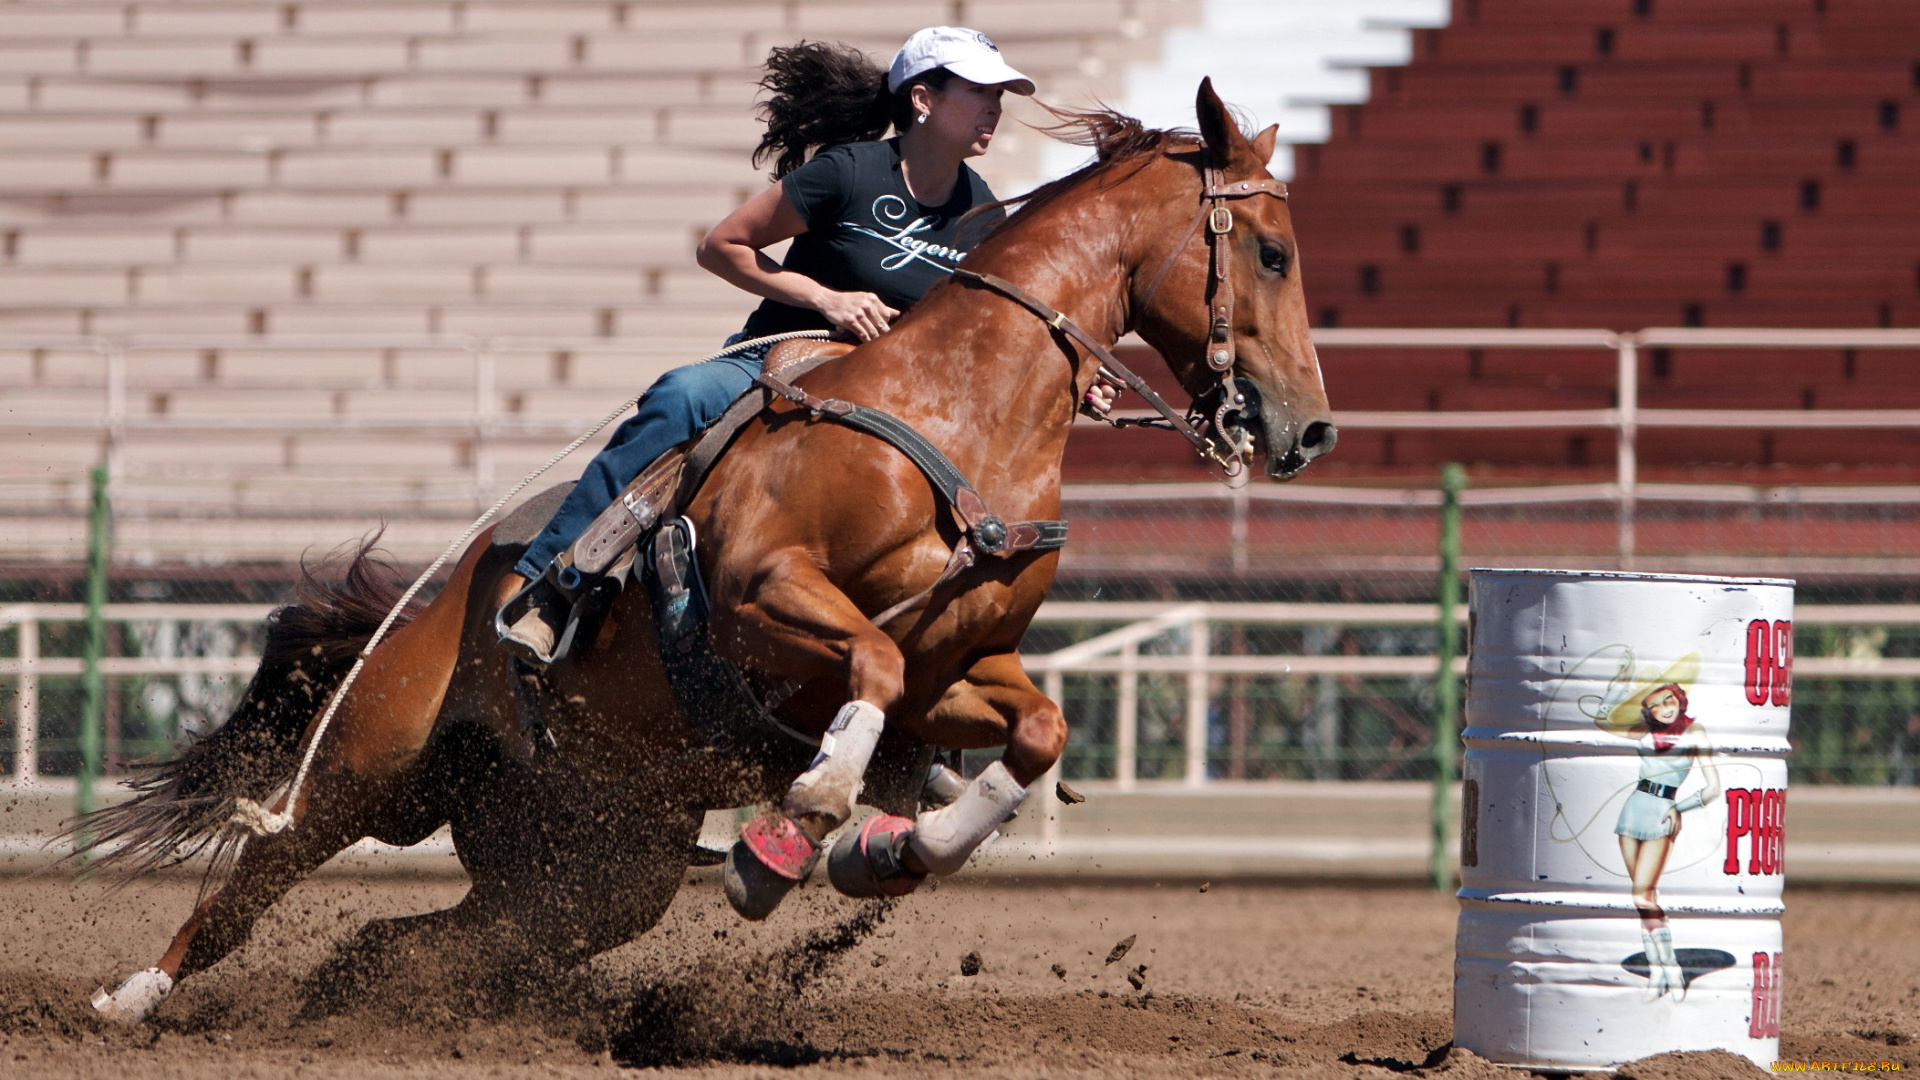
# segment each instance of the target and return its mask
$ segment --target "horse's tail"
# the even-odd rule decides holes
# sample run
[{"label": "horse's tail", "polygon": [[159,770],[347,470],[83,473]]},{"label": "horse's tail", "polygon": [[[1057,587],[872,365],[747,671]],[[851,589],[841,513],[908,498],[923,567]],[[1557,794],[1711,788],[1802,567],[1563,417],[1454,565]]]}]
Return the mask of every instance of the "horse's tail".
[{"label": "horse's tail", "polygon": [[[75,852],[99,851],[98,865],[135,875],[209,853],[209,881],[220,875],[237,854],[242,834],[229,826],[237,797],[262,801],[289,780],[299,761],[303,734],[400,596],[388,563],[372,554],[378,533],[358,543],[345,558],[325,560],[319,574],[303,563],[293,602],[271,613],[260,663],[237,707],[222,726],[189,744],[171,759],[137,765],[128,786],[138,792],[131,800],[87,814],[68,829],[66,835],[85,838]],[[418,613],[416,604],[396,618],[395,629]],[[343,573],[326,572],[344,560]]]}]

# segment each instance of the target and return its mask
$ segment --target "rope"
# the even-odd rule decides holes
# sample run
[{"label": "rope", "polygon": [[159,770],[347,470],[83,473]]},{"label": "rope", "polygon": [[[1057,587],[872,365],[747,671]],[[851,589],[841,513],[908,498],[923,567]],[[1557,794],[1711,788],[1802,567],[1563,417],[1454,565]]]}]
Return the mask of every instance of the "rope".
[{"label": "rope", "polygon": [[[230,822],[259,837],[283,832],[292,826],[294,810],[310,772],[320,744],[334,716],[368,659],[402,612],[428,581],[522,490],[638,403],[638,394],[624,402],[554,456],[518,482],[485,511],[414,580],[364,646],[323,713],[285,795],[285,809],[276,812],[269,809],[269,804],[243,797],[237,798]],[[829,331],[812,330],[782,333],[738,342],[697,362],[716,360],[756,346],[768,346],[795,338],[825,338]]]}]

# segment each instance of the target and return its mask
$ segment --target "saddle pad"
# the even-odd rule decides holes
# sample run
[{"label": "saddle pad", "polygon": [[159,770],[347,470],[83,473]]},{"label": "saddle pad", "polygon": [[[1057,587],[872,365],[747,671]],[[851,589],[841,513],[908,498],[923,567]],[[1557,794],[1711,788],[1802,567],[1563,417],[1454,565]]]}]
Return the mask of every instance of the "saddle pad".
[{"label": "saddle pad", "polygon": [[572,480],[546,489],[510,512],[494,526],[490,542],[491,546],[526,546],[534,540],[575,485]]}]

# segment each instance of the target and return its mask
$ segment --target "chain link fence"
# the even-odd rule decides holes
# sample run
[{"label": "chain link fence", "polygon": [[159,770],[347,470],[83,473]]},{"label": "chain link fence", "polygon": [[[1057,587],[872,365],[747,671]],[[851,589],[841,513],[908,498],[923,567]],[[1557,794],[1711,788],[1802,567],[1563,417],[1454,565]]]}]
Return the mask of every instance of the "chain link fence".
[{"label": "chain link fence", "polygon": [[[1325,489],[1298,498],[1270,485],[1236,493],[1215,485],[1070,490],[1065,512],[1075,531],[1050,601],[1023,645],[1032,670],[1065,707],[1073,732],[1061,770],[1064,777],[1133,783],[1289,780],[1423,780],[1432,776],[1437,528],[1434,492],[1350,492],[1343,503]],[[1797,576],[1803,616],[1796,622],[1795,783],[1911,786],[1920,782],[1920,606],[1920,569],[1910,552],[1920,507],[1896,501],[1840,503],[1808,498],[1723,502],[1654,498],[1637,505],[1635,569]],[[125,555],[110,563],[101,723],[108,775],[218,726],[244,687],[264,637],[264,613],[290,598],[299,568],[281,563],[159,566]],[[72,560],[0,569],[0,709],[12,736],[0,741],[0,776],[74,776],[83,708],[85,525],[77,522]],[[1604,499],[1523,504],[1499,489],[1470,491],[1464,511],[1464,565],[1618,567],[1619,506]],[[1055,666],[1050,658],[1132,627],[1134,639]],[[1148,627],[1155,615],[1194,601],[1207,605],[1200,615]],[[369,523],[341,519],[337,535],[314,541],[348,540]],[[1804,615],[1818,610],[1847,613],[1838,622]],[[397,565],[395,578],[407,580],[418,567]]]}]

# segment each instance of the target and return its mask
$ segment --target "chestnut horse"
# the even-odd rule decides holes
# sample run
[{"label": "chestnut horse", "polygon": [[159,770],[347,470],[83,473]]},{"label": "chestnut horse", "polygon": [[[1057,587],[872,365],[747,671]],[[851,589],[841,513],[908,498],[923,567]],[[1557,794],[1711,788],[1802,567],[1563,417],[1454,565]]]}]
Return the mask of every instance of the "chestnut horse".
[{"label": "chestnut horse", "polygon": [[[951,873],[1059,757],[1068,734],[1062,711],[1029,681],[1016,650],[1057,569],[1055,550],[982,559],[916,610],[879,628],[873,618],[939,578],[962,534],[920,470],[886,442],[779,402],[744,428],[686,507],[710,599],[713,649],[765,684],[798,687],[776,707],[785,727],[824,738],[819,752],[722,753],[700,743],[669,693],[645,590],[626,590],[572,657],[535,676],[496,646],[492,618],[520,547],[493,529],[469,546],[440,593],[374,649],[322,740],[286,831],[239,839],[227,821],[237,798],[288,800],[288,779],[324,705],[389,602],[358,557],[343,586],[321,587],[277,615],[259,671],[229,724],[142,777],[137,799],[97,815],[93,836],[137,866],[210,845],[225,882],[207,893],[156,965],[95,1002],[111,1016],[144,1017],[177,980],[208,968],[244,942],[256,918],[304,876],[362,837],[408,846],[448,823],[473,886],[455,908],[364,928],[361,943],[375,955],[399,942],[483,942],[518,963],[568,967],[641,934],[656,922],[685,877],[703,811],[777,799],[729,859],[728,896],[755,918],[810,869],[826,832],[846,819],[865,776],[867,802],[911,815],[926,768],[917,746],[1006,750],[952,805],[841,842],[859,858],[832,861],[842,891],[899,894],[928,873]],[[995,512],[1009,521],[1057,516],[1068,430],[1100,367],[1081,333],[1106,345],[1137,329],[1195,396],[1227,374],[1245,395],[1241,428],[1265,449],[1267,475],[1285,480],[1333,445],[1334,434],[1309,331],[1285,189],[1265,173],[1276,130],[1247,138],[1205,81],[1198,95],[1199,136],[1151,129],[1113,112],[1060,113],[1097,162],[1040,190],[965,259],[966,269],[1012,283],[1065,314],[1051,323],[978,277],[941,283],[887,334],[802,377],[805,391],[889,411],[943,450]],[[1207,213],[1207,184],[1238,190],[1230,211]],[[1223,294],[1231,325],[1215,325]]]}]

